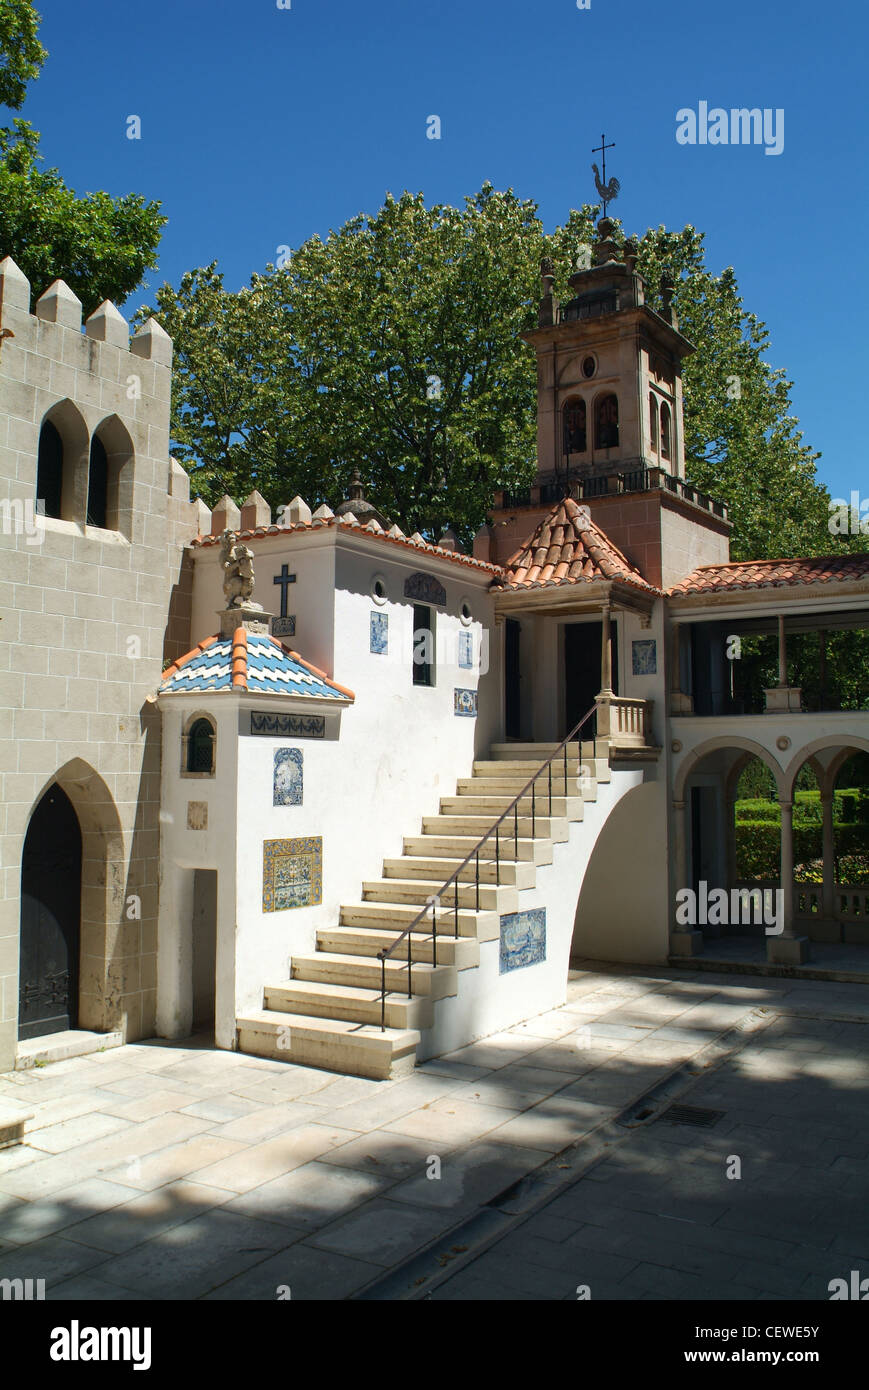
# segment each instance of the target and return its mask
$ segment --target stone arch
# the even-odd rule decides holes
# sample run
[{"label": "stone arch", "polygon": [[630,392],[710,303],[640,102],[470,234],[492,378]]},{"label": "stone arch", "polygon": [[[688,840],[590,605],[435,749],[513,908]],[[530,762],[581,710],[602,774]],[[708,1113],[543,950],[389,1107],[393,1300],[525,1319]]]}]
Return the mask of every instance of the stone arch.
[{"label": "stone arch", "polygon": [[783,769],[768,749],[753,740],[736,735],[725,735],[707,740],[687,754],[677,771],[673,787],[673,799],[677,802],[684,802],[686,784],[689,777],[709,754],[728,748],[741,750],[750,756],[756,756],[767,765],[775,778],[778,796],[782,798],[788,785]]},{"label": "stone arch", "polygon": [[139,918],[126,919],[126,857],[123,831],[114,798],[102,778],[86,760],[76,757],[65,764],[40,788],[33,802],[33,810],[51,785],[58,784],[70,800],[78,818],[82,836],[79,1028],[102,1033],[124,1026],[124,996],[127,992],[126,959],[140,954]]},{"label": "stone arch", "polygon": [[135,465],[135,447],[128,431],[116,414],[102,420],[93,432],[90,449],[90,466],[94,464],[94,443],[98,441],[105,453],[106,469],[106,529],[118,531],[128,539],[132,539],[134,469]]},{"label": "stone arch", "polygon": [[819,785],[825,790],[833,785],[835,778],[845,761],[856,752],[869,752],[869,738],[844,732],[838,735],[833,734],[820,737],[805,745],[796,752],[784,771],[783,775],[789,798],[792,799],[794,784],[798,773],[803,764],[815,754],[827,749],[837,749],[836,755],[826,767],[823,778],[818,774]]},{"label": "stone arch", "polygon": [[[60,463],[61,479],[59,511],[47,510],[47,515],[57,515],[63,520],[84,524],[86,512],[90,439],[88,429],[83,416],[75,404],[68,398],[58,402],[47,411],[40,423],[39,450],[41,455],[49,436],[49,428],[59,436],[61,457]],[[40,486],[44,487],[38,455],[35,485],[36,503],[40,502]]]}]

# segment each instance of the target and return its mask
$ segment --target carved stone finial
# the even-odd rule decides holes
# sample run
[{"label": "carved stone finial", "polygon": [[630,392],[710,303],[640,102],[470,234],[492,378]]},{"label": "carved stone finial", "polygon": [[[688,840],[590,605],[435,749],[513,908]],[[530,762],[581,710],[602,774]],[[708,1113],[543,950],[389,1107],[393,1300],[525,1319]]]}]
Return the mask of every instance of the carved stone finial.
[{"label": "carved stone finial", "polygon": [[624,261],[629,271],[634,271],[639,254],[639,244],[637,236],[633,235],[625,240],[623,251]]}]

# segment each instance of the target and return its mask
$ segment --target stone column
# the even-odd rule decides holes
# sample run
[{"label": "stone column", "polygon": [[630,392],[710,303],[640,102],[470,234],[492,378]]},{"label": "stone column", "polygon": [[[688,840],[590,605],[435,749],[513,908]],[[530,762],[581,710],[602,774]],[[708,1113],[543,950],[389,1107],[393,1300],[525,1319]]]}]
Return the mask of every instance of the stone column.
[{"label": "stone column", "polygon": [[611,607],[607,604],[602,607],[602,636],[601,659],[601,694],[612,695],[611,626]]},{"label": "stone column", "polygon": [[[834,833],[834,796],[833,787],[821,790],[821,797],[823,832],[823,874],[821,916],[824,927],[828,929],[836,927],[834,907],[835,856]],[[841,926],[833,939],[842,939]]]},{"label": "stone column", "polygon": [[781,821],[780,876],[782,930],[779,935],[767,935],[767,955],[770,962],[789,964],[805,963],[809,956],[808,937],[794,935],[793,846],[792,836],[793,818],[793,802],[780,798]]},{"label": "stone column", "polygon": [[670,919],[674,923],[670,935],[670,951],[672,955],[691,956],[703,953],[703,937],[702,932],[689,924],[680,924],[675,922],[675,894],[681,889],[691,887],[688,876],[687,833],[686,801],[673,800],[672,807],[672,821],[675,844],[674,866],[675,878],[672,901],[670,905]]},{"label": "stone column", "polygon": [[787,658],[784,614],[778,614],[778,666],[779,670],[778,681],[779,688],[786,688],[788,684],[787,673]]}]

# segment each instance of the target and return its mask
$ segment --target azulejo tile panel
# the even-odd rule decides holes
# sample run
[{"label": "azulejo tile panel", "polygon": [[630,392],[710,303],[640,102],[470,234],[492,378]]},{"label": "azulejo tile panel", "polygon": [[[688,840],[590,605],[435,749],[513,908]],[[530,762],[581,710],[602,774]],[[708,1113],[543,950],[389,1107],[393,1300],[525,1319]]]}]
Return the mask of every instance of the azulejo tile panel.
[{"label": "azulejo tile panel", "polygon": [[446,604],[446,591],[444,587],[435,577],[421,572],[417,572],[405,580],[404,589],[404,596],[418,601],[442,606]]},{"label": "azulejo tile panel", "polygon": [[263,842],[263,878],[262,909],[264,913],[314,905],[322,903],[322,837],[269,840]]},{"label": "azulejo tile panel", "polygon": [[379,655],[388,653],[388,614],[373,611],[370,615],[370,653]]},{"label": "azulejo tile panel", "polygon": [[461,631],[458,635],[458,667],[464,669],[472,669],[473,665],[473,634],[467,631]]},{"label": "azulejo tile panel", "polygon": [[502,915],[500,919],[500,942],[499,973],[503,974],[541,962],[546,959],[546,908],[540,908],[522,912]]},{"label": "azulejo tile panel", "polygon": [[476,717],[478,710],[478,698],[477,691],[468,689],[454,688],[454,714],[458,716]]},{"label": "azulejo tile panel", "polygon": [[637,675],[651,675],[656,674],[656,639],[641,639],[632,641],[632,674]]},{"label": "azulejo tile panel", "polygon": [[273,804],[277,806],[303,805],[303,754],[301,749],[279,749],[274,755]]},{"label": "azulejo tile panel", "polygon": [[252,735],[262,735],[276,737],[288,737],[325,738],[325,716],[251,711],[250,720],[250,731]]}]

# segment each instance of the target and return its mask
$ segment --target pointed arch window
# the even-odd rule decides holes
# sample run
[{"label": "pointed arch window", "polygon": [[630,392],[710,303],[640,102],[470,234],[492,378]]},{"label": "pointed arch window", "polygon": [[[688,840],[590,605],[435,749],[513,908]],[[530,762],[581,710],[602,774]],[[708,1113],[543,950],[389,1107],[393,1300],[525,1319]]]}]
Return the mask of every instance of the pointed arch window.
[{"label": "pointed arch window", "polygon": [[575,398],[567,401],[563,408],[563,450],[566,455],[585,452],[587,447],[586,405],[583,400]]},{"label": "pointed arch window", "polygon": [[659,445],[658,410],[656,398],[653,392],[649,392],[649,410],[650,440],[652,452],[657,453]]},{"label": "pointed arch window", "polygon": [[56,427],[49,419],[42,424],[39,436],[36,495],[37,510],[50,517],[58,518],[62,517],[62,504],[64,451],[61,436]]},{"label": "pointed arch window", "polygon": [[89,465],[87,509],[86,517],[88,525],[106,529],[108,525],[108,490],[109,474],[108,459],[105,447],[99,435],[95,435],[91,441]]},{"label": "pointed arch window", "polygon": [[671,413],[668,405],[662,404],[660,413],[661,429],[661,454],[662,458],[669,461],[671,458],[672,447],[671,442]]},{"label": "pointed arch window", "polygon": [[609,448],[618,447],[619,441],[619,415],[618,400],[615,394],[609,394],[599,399],[596,406],[595,435],[595,448]]}]

